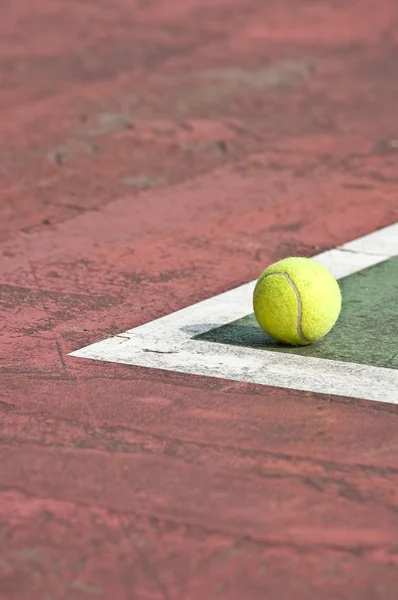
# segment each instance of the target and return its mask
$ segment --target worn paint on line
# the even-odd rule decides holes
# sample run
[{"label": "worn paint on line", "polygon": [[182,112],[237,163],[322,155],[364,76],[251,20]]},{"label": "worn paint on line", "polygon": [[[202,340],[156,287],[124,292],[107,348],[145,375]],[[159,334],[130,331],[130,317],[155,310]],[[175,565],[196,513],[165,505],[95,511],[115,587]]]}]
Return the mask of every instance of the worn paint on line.
[{"label": "worn paint on line", "polygon": [[[398,403],[398,372],[392,369],[288,353],[264,352],[263,348],[244,347],[206,341],[198,341],[197,336],[247,316],[252,310],[252,294],[256,282],[252,281],[235,289],[114,337],[73,352],[72,356],[162,369],[280,387],[380,401]],[[337,278],[348,276],[398,255],[398,222],[374,233],[317,256],[316,260],[328,267]]]}]

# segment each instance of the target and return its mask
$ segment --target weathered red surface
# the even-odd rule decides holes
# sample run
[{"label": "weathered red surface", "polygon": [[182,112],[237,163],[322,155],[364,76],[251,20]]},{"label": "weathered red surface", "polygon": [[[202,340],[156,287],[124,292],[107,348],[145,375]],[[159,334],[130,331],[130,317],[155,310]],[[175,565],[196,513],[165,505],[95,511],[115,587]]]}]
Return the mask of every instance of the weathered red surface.
[{"label": "weathered red surface", "polygon": [[142,323],[254,278],[268,261],[291,254],[311,255],[397,220],[398,161],[396,117],[398,5],[393,1],[376,2],[223,0],[64,2],[9,0],[0,25],[1,112],[0,265],[2,324],[1,361],[0,600],[78,600],[90,597],[117,600],[284,600],[396,600],[398,593],[398,455],[396,449],[398,409],[393,407],[73,359],[67,353],[91,342]]}]

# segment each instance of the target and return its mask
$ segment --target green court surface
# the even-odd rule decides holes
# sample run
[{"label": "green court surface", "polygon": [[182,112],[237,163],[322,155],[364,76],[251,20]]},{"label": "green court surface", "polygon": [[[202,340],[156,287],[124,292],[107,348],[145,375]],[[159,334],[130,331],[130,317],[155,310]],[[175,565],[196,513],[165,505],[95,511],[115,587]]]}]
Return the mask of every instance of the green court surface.
[{"label": "green court surface", "polygon": [[253,314],[200,335],[196,339],[214,342],[248,347],[326,359],[398,369],[398,257],[395,257],[339,280],[343,298],[343,308],[336,326],[323,340],[306,347],[292,347],[279,344],[261,331]]}]

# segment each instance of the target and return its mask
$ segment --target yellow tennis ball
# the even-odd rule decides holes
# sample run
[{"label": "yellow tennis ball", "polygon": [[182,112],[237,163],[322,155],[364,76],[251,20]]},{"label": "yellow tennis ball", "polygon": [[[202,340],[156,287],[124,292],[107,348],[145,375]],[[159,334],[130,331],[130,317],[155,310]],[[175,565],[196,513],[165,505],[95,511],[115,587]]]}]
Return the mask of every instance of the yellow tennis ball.
[{"label": "yellow tennis ball", "polygon": [[307,345],[322,338],[332,329],[338,318],[341,308],[341,293],[338,283],[329,270],[314,260],[300,257],[294,257],[281,260],[269,266],[260,276],[255,287],[253,298],[254,313],[259,324],[270,336],[279,341],[293,345]]}]

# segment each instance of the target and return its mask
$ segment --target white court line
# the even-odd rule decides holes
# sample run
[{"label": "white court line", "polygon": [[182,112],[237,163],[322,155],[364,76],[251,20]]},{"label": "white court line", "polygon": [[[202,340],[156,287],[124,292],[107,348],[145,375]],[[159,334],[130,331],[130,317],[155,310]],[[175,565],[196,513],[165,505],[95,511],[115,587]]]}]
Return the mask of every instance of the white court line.
[{"label": "white court line", "polygon": [[[256,281],[241,286],[146,324],[73,352],[69,356],[120,363],[265,385],[393,403],[398,405],[398,370],[316,358],[197,340],[193,339],[197,335],[204,333],[252,313],[252,294]],[[385,228],[314,257],[319,262],[331,270],[335,277],[339,279],[398,255],[398,222]]]}]

